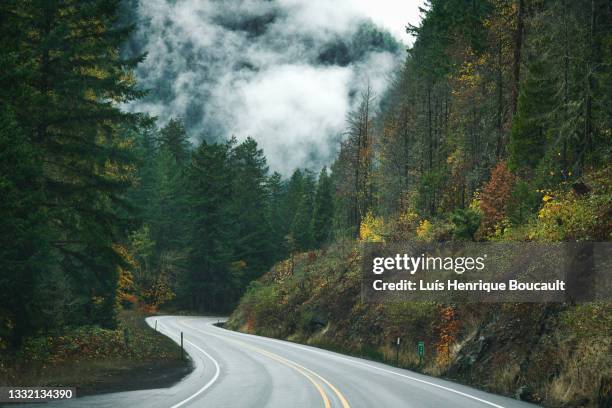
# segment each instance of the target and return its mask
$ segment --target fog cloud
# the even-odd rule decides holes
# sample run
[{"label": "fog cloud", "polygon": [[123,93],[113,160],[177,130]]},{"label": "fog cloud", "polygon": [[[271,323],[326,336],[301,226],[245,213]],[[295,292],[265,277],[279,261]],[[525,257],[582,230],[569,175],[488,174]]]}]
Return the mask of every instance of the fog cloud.
[{"label": "fog cloud", "polygon": [[221,140],[234,135],[240,140],[250,136],[256,139],[266,153],[271,169],[287,175],[297,167],[318,168],[330,162],[337,148],[337,140],[345,125],[345,118],[358,92],[369,81],[379,95],[385,89],[390,72],[399,65],[404,51],[391,35],[367,22],[362,10],[354,7],[346,0],[242,0],[204,1],[134,0],[130,7],[137,20],[137,30],[130,42],[131,52],[148,52],[147,59],[136,69],[140,84],[151,92],[146,98],[130,105],[127,109],[148,112],[158,117],[161,125],[173,117],[182,117],[192,139]]}]

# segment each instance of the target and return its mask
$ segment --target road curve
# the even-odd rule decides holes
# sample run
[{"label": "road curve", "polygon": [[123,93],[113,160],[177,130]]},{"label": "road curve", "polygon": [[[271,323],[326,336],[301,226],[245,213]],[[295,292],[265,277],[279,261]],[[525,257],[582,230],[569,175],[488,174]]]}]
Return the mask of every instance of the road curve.
[{"label": "road curve", "polygon": [[194,371],[182,381],[170,388],[117,393],[85,397],[74,400],[49,404],[54,407],[133,407],[137,408],[222,407],[252,408],[269,407],[339,408],[384,407],[430,407],[434,408],[449,407],[508,408],[533,407],[533,405],[480,391],[475,389],[390,366],[294,343],[239,333],[216,327],[217,317],[204,317],[161,316],[146,319],[152,327],[157,319],[157,329],[175,341],[180,342],[180,332],[184,332],[184,344],[195,365]]}]

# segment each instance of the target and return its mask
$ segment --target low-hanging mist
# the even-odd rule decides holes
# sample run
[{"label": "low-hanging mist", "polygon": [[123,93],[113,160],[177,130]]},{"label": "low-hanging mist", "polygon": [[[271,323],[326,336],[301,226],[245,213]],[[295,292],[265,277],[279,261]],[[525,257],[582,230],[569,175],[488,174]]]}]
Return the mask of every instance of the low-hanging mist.
[{"label": "low-hanging mist", "polygon": [[370,83],[376,94],[382,93],[394,68],[398,66],[403,56],[402,47],[389,33],[375,26],[363,15],[351,8],[349,1],[274,0],[173,1],[163,0],[131,0],[127,8],[138,28],[130,40],[129,49],[131,53],[147,52],[147,58],[137,69],[138,80],[142,87],[149,90],[148,96],[128,106],[130,111],[144,111],[158,117],[161,126],[174,116],[182,118],[192,139],[222,140],[235,135],[240,140],[252,135],[264,150],[272,169],[286,175],[298,167],[318,168],[332,160],[338,146],[337,141],[345,125],[345,119],[360,90]]}]

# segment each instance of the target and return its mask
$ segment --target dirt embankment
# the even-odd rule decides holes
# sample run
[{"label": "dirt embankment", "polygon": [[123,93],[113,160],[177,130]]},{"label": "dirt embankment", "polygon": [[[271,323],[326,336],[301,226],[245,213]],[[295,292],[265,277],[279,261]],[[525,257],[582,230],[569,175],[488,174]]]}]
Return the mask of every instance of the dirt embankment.
[{"label": "dirt embankment", "polygon": [[83,327],[57,335],[41,336],[27,340],[22,349],[16,353],[6,353],[2,356],[0,368],[0,385],[13,386],[33,386],[48,387],[53,386],[76,387],[78,396],[123,391],[169,387],[178,382],[193,370],[190,359],[181,360],[180,347],[170,339],[149,327],[144,320],[145,316],[135,311],[122,311],[119,317],[119,327],[115,330],[108,330],[95,327]]},{"label": "dirt embankment", "polygon": [[[608,304],[567,305],[563,304],[468,304],[401,303],[385,304],[362,303],[360,299],[360,256],[354,241],[336,244],[327,250],[303,254],[278,264],[258,282],[253,283],[226,325],[232,329],[309,344],[389,363],[421,372],[450,379],[490,391],[552,407],[610,407],[612,368],[612,339],[609,332],[612,322],[612,306]],[[416,347],[421,340],[425,345],[425,358],[420,362]],[[400,349],[396,355],[395,338],[402,337]]]}]

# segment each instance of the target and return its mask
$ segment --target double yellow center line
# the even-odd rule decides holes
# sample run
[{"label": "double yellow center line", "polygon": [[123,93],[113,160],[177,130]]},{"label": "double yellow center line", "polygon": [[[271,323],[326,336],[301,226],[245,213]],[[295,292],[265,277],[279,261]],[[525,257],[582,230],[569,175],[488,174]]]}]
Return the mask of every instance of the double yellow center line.
[{"label": "double yellow center line", "polygon": [[328,386],[335,394],[338,398],[343,408],[351,408],[347,400],[339,390],[327,380],[315,372],[293,361],[271,352],[250,344],[243,341],[228,337],[224,337],[201,330],[188,324],[183,321],[182,323],[186,326],[201,333],[219,338],[223,340],[228,340],[268,357],[282,364],[295,370],[304,376],[312,383],[319,393],[322,399],[325,408],[331,408],[330,400],[324,388],[317,380],[317,379]]}]

